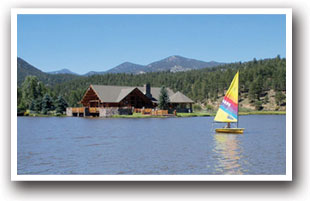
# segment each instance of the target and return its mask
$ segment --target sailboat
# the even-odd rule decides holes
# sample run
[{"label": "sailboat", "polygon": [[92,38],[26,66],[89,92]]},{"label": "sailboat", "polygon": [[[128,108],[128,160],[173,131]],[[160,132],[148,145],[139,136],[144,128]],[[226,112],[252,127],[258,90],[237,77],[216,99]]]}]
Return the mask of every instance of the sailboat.
[{"label": "sailboat", "polygon": [[[239,81],[239,71],[238,71],[235,76],[231,83],[231,84],[222,101],[216,115],[214,119],[215,122],[218,122],[227,123],[228,126],[224,128],[218,128],[214,130],[218,133],[226,133],[239,134],[243,134],[244,128],[238,128],[238,101]],[[237,128],[230,128],[230,123],[237,123]]]}]

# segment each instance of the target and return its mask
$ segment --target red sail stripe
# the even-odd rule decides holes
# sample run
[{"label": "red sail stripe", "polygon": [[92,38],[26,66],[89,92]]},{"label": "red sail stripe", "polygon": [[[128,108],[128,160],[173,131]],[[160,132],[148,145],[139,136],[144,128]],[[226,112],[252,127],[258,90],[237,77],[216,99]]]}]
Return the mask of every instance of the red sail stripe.
[{"label": "red sail stripe", "polygon": [[224,98],[225,102],[226,101],[230,103],[231,103],[233,108],[238,108],[238,104],[233,102],[233,101],[226,96]]}]

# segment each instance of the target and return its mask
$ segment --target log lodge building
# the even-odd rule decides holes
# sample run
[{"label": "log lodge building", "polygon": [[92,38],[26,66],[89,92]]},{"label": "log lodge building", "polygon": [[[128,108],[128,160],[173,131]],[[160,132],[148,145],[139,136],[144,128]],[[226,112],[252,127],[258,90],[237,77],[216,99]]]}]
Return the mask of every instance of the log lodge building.
[{"label": "log lodge building", "polygon": [[[145,87],[114,86],[102,85],[90,85],[86,91],[82,99],[79,103],[83,105],[83,107],[75,108],[67,108],[67,116],[97,116],[104,117],[111,116],[117,114],[132,114],[133,110],[138,108],[142,109],[143,108],[156,109],[159,103],[160,92],[161,88],[155,87],[151,87],[149,83],[143,86]],[[169,105],[169,110],[179,112],[192,112],[192,105],[194,102],[189,98],[180,92],[174,93],[170,88],[166,88],[167,90],[170,102]]]}]

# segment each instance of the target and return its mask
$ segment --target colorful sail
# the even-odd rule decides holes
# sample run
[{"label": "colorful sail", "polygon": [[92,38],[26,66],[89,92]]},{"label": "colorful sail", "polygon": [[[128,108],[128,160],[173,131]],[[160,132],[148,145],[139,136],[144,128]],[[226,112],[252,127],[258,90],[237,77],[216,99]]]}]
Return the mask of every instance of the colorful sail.
[{"label": "colorful sail", "polygon": [[239,72],[237,72],[227,92],[226,93],[224,98],[221,104],[215,117],[214,121],[221,122],[237,122],[238,120],[238,92],[239,76]]}]

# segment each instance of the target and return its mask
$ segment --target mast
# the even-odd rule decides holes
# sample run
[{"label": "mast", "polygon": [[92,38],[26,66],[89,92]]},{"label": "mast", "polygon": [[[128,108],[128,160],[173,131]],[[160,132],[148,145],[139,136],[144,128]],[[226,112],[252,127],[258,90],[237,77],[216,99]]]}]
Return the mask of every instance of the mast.
[{"label": "mast", "polygon": [[[239,75],[238,77],[238,87],[237,100],[238,109],[237,112],[237,127],[238,129],[239,115]],[[237,71],[238,73],[239,74],[239,70]]]}]

